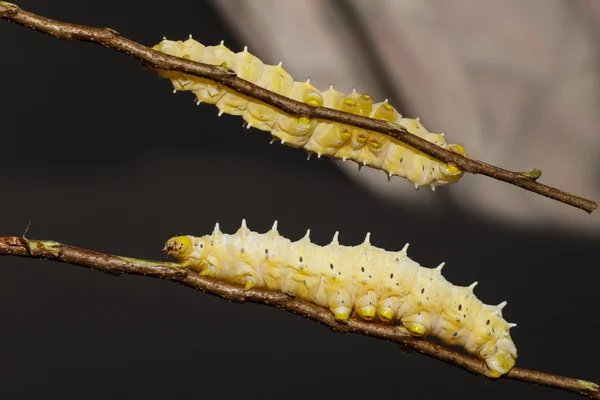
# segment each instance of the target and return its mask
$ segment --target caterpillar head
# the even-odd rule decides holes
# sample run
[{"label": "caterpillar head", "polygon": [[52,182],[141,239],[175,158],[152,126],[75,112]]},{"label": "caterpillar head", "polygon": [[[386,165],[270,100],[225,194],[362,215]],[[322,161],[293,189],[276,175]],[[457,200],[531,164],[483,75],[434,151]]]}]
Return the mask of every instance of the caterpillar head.
[{"label": "caterpillar head", "polygon": [[191,236],[177,236],[171,238],[167,241],[163,250],[169,255],[179,260],[184,259],[190,256],[197,246],[194,242],[194,238]]},{"label": "caterpillar head", "polygon": [[[440,164],[439,168],[441,177],[438,181],[436,185],[442,185],[457,182],[463,175],[465,173],[458,168],[452,165],[446,164]],[[466,157],[466,152],[463,146],[456,144],[450,144],[446,146],[447,151],[448,150]]]},{"label": "caterpillar head", "polygon": [[373,133],[369,133],[368,140],[367,142],[372,154],[376,155],[380,153],[387,148],[390,141],[387,136],[382,135]]}]

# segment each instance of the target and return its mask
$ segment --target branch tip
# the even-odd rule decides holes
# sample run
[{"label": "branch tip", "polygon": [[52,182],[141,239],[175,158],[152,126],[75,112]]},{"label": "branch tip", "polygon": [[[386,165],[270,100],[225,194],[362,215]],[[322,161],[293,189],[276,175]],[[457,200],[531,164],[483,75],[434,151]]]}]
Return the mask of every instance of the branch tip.
[{"label": "branch tip", "polygon": [[598,392],[599,388],[599,385],[593,382],[588,381],[584,380],[578,380],[578,383],[586,390],[594,392]]},{"label": "branch tip", "polygon": [[[2,17],[6,16],[11,17],[19,13],[20,9],[20,7],[15,4],[3,1],[0,1],[0,16]],[[5,9],[2,8],[4,7]]]}]

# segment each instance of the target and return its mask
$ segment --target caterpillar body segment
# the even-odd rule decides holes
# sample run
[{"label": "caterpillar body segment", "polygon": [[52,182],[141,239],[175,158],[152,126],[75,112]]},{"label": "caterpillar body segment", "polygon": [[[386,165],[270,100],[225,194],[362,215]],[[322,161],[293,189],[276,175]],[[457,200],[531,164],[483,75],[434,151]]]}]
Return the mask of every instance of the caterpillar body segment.
[{"label": "caterpillar body segment", "polygon": [[401,251],[388,251],[372,246],[368,235],[362,244],[352,247],[340,245],[337,232],[331,243],[321,247],[310,242],[309,231],[303,239],[293,242],[279,235],[276,222],[271,230],[263,234],[250,231],[243,221],[241,228],[233,235],[223,234],[217,225],[212,234],[200,237],[178,236],[167,240],[165,250],[182,264],[205,275],[240,285],[248,290],[255,286],[283,292],[329,309],[339,321],[345,321],[354,313],[364,320],[399,321],[402,327],[412,334],[420,336],[434,335],[447,344],[461,346],[486,362],[491,377],[498,377],[507,373],[515,364],[517,351],[508,331],[513,325],[502,318],[502,309],[506,303],[494,306],[484,304],[473,293],[474,284],[468,287],[454,286],[441,275],[443,264],[433,269],[423,267],[408,257],[406,245]]},{"label": "caterpillar body segment", "polygon": [[[334,122],[293,117],[275,108],[240,94],[215,82],[183,73],[157,70],[159,76],[170,79],[176,91],[191,91],[196,95],[198,103],[215,104],[219,109],[219,116],[224,113],[243,116],[248,128],[252,127],[269,132],[284,144],[307,150],[309,154],[313,153],[356,162],[360,165],[385,170],[390,178],[395,175],[406,178],[416,186],[439,186],[454,183],[464,175],[458,168],[438,161],[395,139],[382,134]],[[409,132],[456,153],[467,155],[461,145],[447,144],[442,135],[430,134],[418,119],[403,118],[387,101],[373,104],[372,97],[354,91],[347,95],[330,87],[322,93],[308,82],[295,82],[281,65],[266,65],[246,49],[235,54],[222,43],[216,46],[205,46],[190,38],[185,41],[162,40],[154,49],[172,55],[208,64],[218,65],[232,69],[241,78],[276,93],[313,106],[322,106],[359,115],[387,121],[401,126]]]},{"label": "caterpillar body segment", "polygon": [[[273,136],[279,138],[281,142],[293,147],[302,148],[306,145],[318,124],[317,120],[312,120],[304,117],[296,118],[282,112],[276,121],[272,132]],[[322,95],[318,90],[308,82],[294,82],[288,97],[308,104],[314,106],[323,106],[324,102]]]}]

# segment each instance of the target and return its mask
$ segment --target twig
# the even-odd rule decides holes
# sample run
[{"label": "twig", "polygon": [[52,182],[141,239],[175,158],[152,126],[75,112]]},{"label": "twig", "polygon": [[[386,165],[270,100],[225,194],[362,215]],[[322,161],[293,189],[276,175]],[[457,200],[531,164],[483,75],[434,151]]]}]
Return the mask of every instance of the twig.
[{"label": "twig", "polygon": [[[239,303],[252,302],[274,306],[300,315],[325,325],[334,331],[361,334],[394,342],[425,355],[448,363],[478,375],[488,376],[488,369],[484,362],[428,341],[407,335],[393,326],[363,321],[352,317],[346,324],[336,321],[332,313],[328,310],[289,296],[280,292],[254,288],[245,292],[242,287],[204,277],[175,263],[151,261],[110,255],[66,245],[54,241],[30,240],[23,237],[0,237],[0,255],[8,255],[51,260],[81,266],[114,275],[126,274],[143,275],[174,281],[186,286]],[[542,385],[571,392],[594,399],[600,399],[599,386],[592,382],[518,368],[513,368],[504,378]]]},{"label": "twig", "polygon": [[537,182],[542,171],[536,169],[530,173],[514,172],[502,169],[477,160],[470,159],[444,149],[402,129],[386,122],[322,107],[314,107],[277,94],[237,77],[233,71],[229,72],[219,67],[200,63],[172,56],[156,51],[123,37],[116,31],[109,28],[97,28],[60,22],[28,12],[11,3],[0,1],[0,18],[10,21],[64,40],[74,40],[87,41],[100,44],[131,56],[154,68],[165,70],[171,70],[183,72],[217,82],[240,93],[268,104],[294,116],[302,116],[312,119],[329,120],[383,133],[397,139],[422,152],[440,161],[454,165],[468,173],[485,175],[508,183],[584,210],[591,214],[598,206],[595,202]]}]

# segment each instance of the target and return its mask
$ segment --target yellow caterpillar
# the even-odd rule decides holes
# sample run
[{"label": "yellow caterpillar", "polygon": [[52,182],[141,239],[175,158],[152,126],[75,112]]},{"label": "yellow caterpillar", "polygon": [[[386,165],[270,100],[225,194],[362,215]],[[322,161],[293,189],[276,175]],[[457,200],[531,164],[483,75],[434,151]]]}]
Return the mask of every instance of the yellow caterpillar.
[{"label": "yellow caterpillar", "polygon": [[386,322],[399,321],[405,330],[417,336],[434,335],[446,344],[459,345],[486,362],[492,377],[498,377],[506,373],[514,366],[518,353],[508,330],[515,325],[504,320],[501,311],[507,302],[494,306],[484,304],[472,293],[476,283],[468,287],[459,287],[451,284],[440,274],[444,263],[433,269],[422,267],[407,256],[408,243],[401,251],[391,252],[372,246],[369,241],[369,233],[361,245],[350,247],[339,245],[337,231],[330,245],[321,247],[310,242],[309,231],[303,239],[293,242],[279,235],[276,221],[271,230],[264,234],[250,231],[243,220],[240,228],[234,235],[222,234],[217,223],[212,234],[200,237],[186,236],[173,237],[166,242],[165,251],[185,266],[197,271],[202,275],[242,285],[247,291],[256,286],[280,291],[330,309],[338,320],[346,321],[354,310],[362,319],[371,320],[376,317]]},{"label": "yellow caterpillar", "polygon": [[[244,96],[226,87],[209,80],[178,72],[157,70],[161,77],[170,79],[176,91],[191,91],[196,95],[198,104],[203,103],[217,104],[220,116],[224,113],[243,116],[248,128],[252,127],[269,132],[283,143],[293,147],[303,148],[310,154],[324,155],[346,160],[353,160],[361,165],[384,170],[390,179],[393,175],[404,177],[413,183],[415,187],[424,186],[434,187],[457,182],[464,173],[454,166],[439,162],[399,141],[377,132],[369,131],[338,123],[304,118],[295,118],[259,101]],[[153,49],[172,55],[208,64],[225,66],[235,71],[239,77],[276,93],[313,106],[321,106],[382,120],[404,127],[407,131],[439,146],[462,155],[466,155],[464,148],[457,144],[447,144],[443,134],[429,133],[418,119],[403,118],[387,101],[374,104],[370,96],[355,91],[347,95],[331,87],[322,93],[310,84],[310,80],[303,82],[294,82],[292,77],[280,65],[265,65],[245,48],[242,52],[234,53],[223,45],[205,46],[190,38],[184,42],[164,40]]]}]

